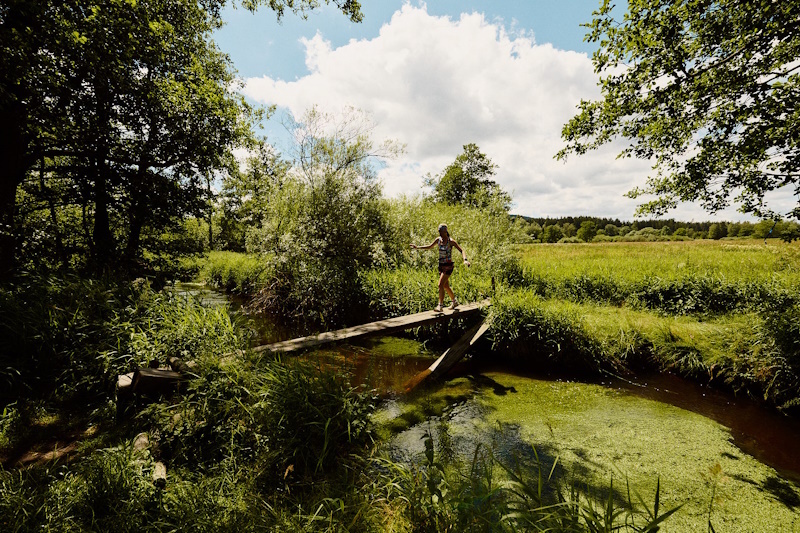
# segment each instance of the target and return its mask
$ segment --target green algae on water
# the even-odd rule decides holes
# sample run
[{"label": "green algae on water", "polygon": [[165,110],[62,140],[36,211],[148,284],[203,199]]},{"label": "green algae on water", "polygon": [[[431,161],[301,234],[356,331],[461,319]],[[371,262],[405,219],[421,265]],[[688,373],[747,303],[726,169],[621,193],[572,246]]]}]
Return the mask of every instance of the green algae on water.
[{"label": "green algae on water", "polygon": [[780,477],[776,471],[739,450],[732,442],[729,431],[723,426],[705,417],[667,404],[645,399],[599,385],[544,381],[501,374],[487,374],[487,377],[515,392],[501,395],[486,391],[475,397],[488,414],[484,422],[488,428],[503,424],[518,424],[520,436],[525,442],[558,455],[565,472],[590,485],[603,486],[613,477],[617,486],[624,486],[626,478],[642,495],[653,494],[657,480],[660,480],[662,508],[667,509],[683,504],[682,508],[664,524],[664,531],[706,531],[711,506],[711,520],[716,530],[729,532],[800,531],[800,487]]}]

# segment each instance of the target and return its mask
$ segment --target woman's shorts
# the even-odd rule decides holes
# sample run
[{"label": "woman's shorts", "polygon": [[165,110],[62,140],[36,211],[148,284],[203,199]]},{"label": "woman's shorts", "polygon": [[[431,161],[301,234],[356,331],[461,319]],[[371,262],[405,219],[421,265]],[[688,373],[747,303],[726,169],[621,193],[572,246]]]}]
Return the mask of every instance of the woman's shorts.
[{"label": "woman's shorts", "polygon": [[438,270],[439,274],[444,274],[451,275],[454,269],[454,265],[453,261],[448,263],[439,263]]}]

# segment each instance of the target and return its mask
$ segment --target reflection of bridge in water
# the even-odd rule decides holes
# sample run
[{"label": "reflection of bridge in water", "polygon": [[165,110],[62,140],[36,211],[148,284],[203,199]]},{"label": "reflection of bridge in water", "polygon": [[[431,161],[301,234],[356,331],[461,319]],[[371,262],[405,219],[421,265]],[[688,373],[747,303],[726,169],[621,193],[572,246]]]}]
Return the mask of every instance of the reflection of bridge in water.
[{"label": "reflection of bridge in water", "polygon": [[[284,353],[302,350],[340,341],[350,341],[370,335],[383,335],[407,329],[449,321],[455,318],[461,318],[479,314],[483,308],[491,305],[489,300],[461,305],[455,310],[446,309],[442,312],[428,311],[374,322],[352,327],[260,346],[252,350],[257,353]],[[450,348],[441,355],[430,367],[407,382],[405,388],[409,391],[424,382],[441,376],[456,364],[489,328],[489,320],[483,322],[471,328]]]}]

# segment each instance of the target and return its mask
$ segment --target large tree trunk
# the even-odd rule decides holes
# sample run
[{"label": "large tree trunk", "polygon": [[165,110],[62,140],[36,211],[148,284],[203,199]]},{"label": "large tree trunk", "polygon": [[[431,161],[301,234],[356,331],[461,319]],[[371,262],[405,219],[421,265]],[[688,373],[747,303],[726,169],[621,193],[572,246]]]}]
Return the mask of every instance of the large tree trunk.
[{"label": "large tree trunk", "polygon": [[93,261],[98,273],[107,273],[111,266],[114,258],[114,239],[110,228],[109,205],[108,183],[107,174],[108,170],[103,159],[99,158],[96,168],[97,172],[95,180],[95,207],[93,231],[94,253]]},{"label": "large tree trunk", "polygon": [[[130,205],[128,214],[129,230],[125,251],[125,260],[128,265],[133,267],[141,245],[141,232],[147,217],[147,209],[148,205],[146,189],[149,185],[148,178],[148,171],[150,167],[150,162],[148,158],[150,147],[150,141],[145,146],[143,157],[139,162],[135,181],[130,184]],[[150,122],[151,134],[158,127],[152,118]]]},{"label": "large tree trunk", "polygon": [[40,190],[42,194],[46,199],[48,204],[53,232],[55,240],[56,250],[56,255],[61,263],[62,267],[66,266],[67,258],[65,253],[58,220],[57,212],[52,192],[45,184],[45,164],[44,157],[40,157],[40,167],[39,171],[40,179]]},{"label": "large tree trunk", "polygon": [[144,222],[144,216],[143,209],[138,200],[135,200],[131,205],[129,217],[129,232],[125,250],[125,260],[130,266],[134,263],[138,254],[141,243],[141,233]]},{"label": "large tree trunk", "polygon": [[16,200],[17,188],[23,181],[28,168],[27,143],[22,115],[19,110],[9,109],[0,109],[0,279],[8,279],[14,274],[16,247],[17,243],[15,222]]}]

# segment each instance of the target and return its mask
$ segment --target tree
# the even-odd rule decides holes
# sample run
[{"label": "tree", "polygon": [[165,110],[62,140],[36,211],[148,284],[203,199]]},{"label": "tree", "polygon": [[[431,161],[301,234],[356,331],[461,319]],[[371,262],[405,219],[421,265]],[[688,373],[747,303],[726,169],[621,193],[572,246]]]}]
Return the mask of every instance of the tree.
[{"label": "tree", "polygon": [[780,234],[781,239],[786,242],[791,242],[795,240],[800,240],[800,226],[796,223],[788,223],[783,229]]},{"label": "tree", "polygon": [[[135,255],[145,223],[158,227],[204,205],[209,175],[231,163],[231,149],[250,131],[243,99],[230,92],[234,74],[227,57],[220,53],[209,36],[221,24],[220,11],[226,0],[147,0],[133,1],[105,0],[6,0],[0,7],[0,53],[4,59],[0,77],[0,157],[5,162],[0,168],[0,276],[10,275],[21,231],[17,226],[17,191],[38,165],[48,177],[70,183],[62,203],[80,204],[91,228],[87,236],[96,264],[111,265],[122,236],[129,256]],[[281,16],[286,8],[301,14],[320,5],[317,0],[241,0],[249,10],[265,4]],[[360,5],[354,0],[336,0],[336,5],[354,21],[361,20]]]},{"label": "tree", "polygon": [[742,222],[739,227],[738,235],[742,237],[746,237],[752,235],[754,231],[754,225],[749,222]]},{"label": "tree", "polygon": [[556,224],[554,225],[548,225],[544,227],[541,238],[542,242],[549,243],[555,243],[559,241],[564,235],[561,226]]},{"label": "tree", "polygon": [[585,221],[581,223],[580,227],[577,231],[576,237],[586,242],[590,242],[597,234],[597,230],[596,225],[593,221]]},{"label": "tree", "polygon": [[539,240],[540,236],[542,232],[542,227],[538,223],[534,221],[530,221],[526,229],[525,230],[528,235],[534,240]]},{"label": "tree", "polygon": [[473,142],[463,146],[464,152],[456,157],[455,161],[448,166],[440,175],[427,177],[425,181],[426,185],[433,188],[433,197],[436,201],[451,204],[460,204],[482,208],[496,202],[506,211],[510,208],[511,198],[509,194],[502,190],[498,184],[490,178],[495,175],[497,167]]},{"label": "tree", "polygon": [[[579,113],[564,126],[561,134],[567,145],[556,155],[582,154],[620,137],[630,140],[621,155],[652,161],[657,172],[647,180],[647,186],[629,191],[629,196],[636,198],[651,194],[657,198],[640,205],[639,212],[660,215],[682,202],[699,202],[711,214],[734,202],[742,212],[773,218],[765,202],[766,192],[787,187],[800,194],[800,120],[800,21],[798,0],[782,1],[710,0],[630,0],[623,21],[615,20],[611,0],[604,0],[588,27],[587,39],[601,46],[593,55],[594,70],[600,74],[601,100],[580,102]],[[791,217],[800,218],[800,203],[791,211]]]},{"label": "tree", "polygon": [[719,240],[724,236],[721,225],[717,223],[714,223],[710,225],[708,232],[708,238],[710,239]]},{"label": "tree", "polygon": [[238,251],[244,251],[246,234],[247,229],[260,227],[269,212],[269,205],[273,197],[287,181],[291,163],[282,158],[275,148],[263,142],[246,160],[244,169],[236,168],[224,176],[219,200],[221,248]]},{"label": "tree", "polygon": [[287,125],[294,138],[291,168],[282,182],[271,181],[261,225],[247,233],[247,249],[251,252],[267,252],[279,258],[277,270],[278,283],[260,295],[263,305],[276,311],[309,313],[327,321],[339,321],[352,314],[358,303],[358,276],[361,269],[372,265],[374,255],[382,251],[382,237],[388,233],[385,211],[381,202],[381,186],[377,179],[375,162],[398,156],[405,147],[389,140],[377,145],[370,136],[374,127],[369,116],[361,111],[349,108],[339,118],[312,108],[298,121],[290,120]]}]

